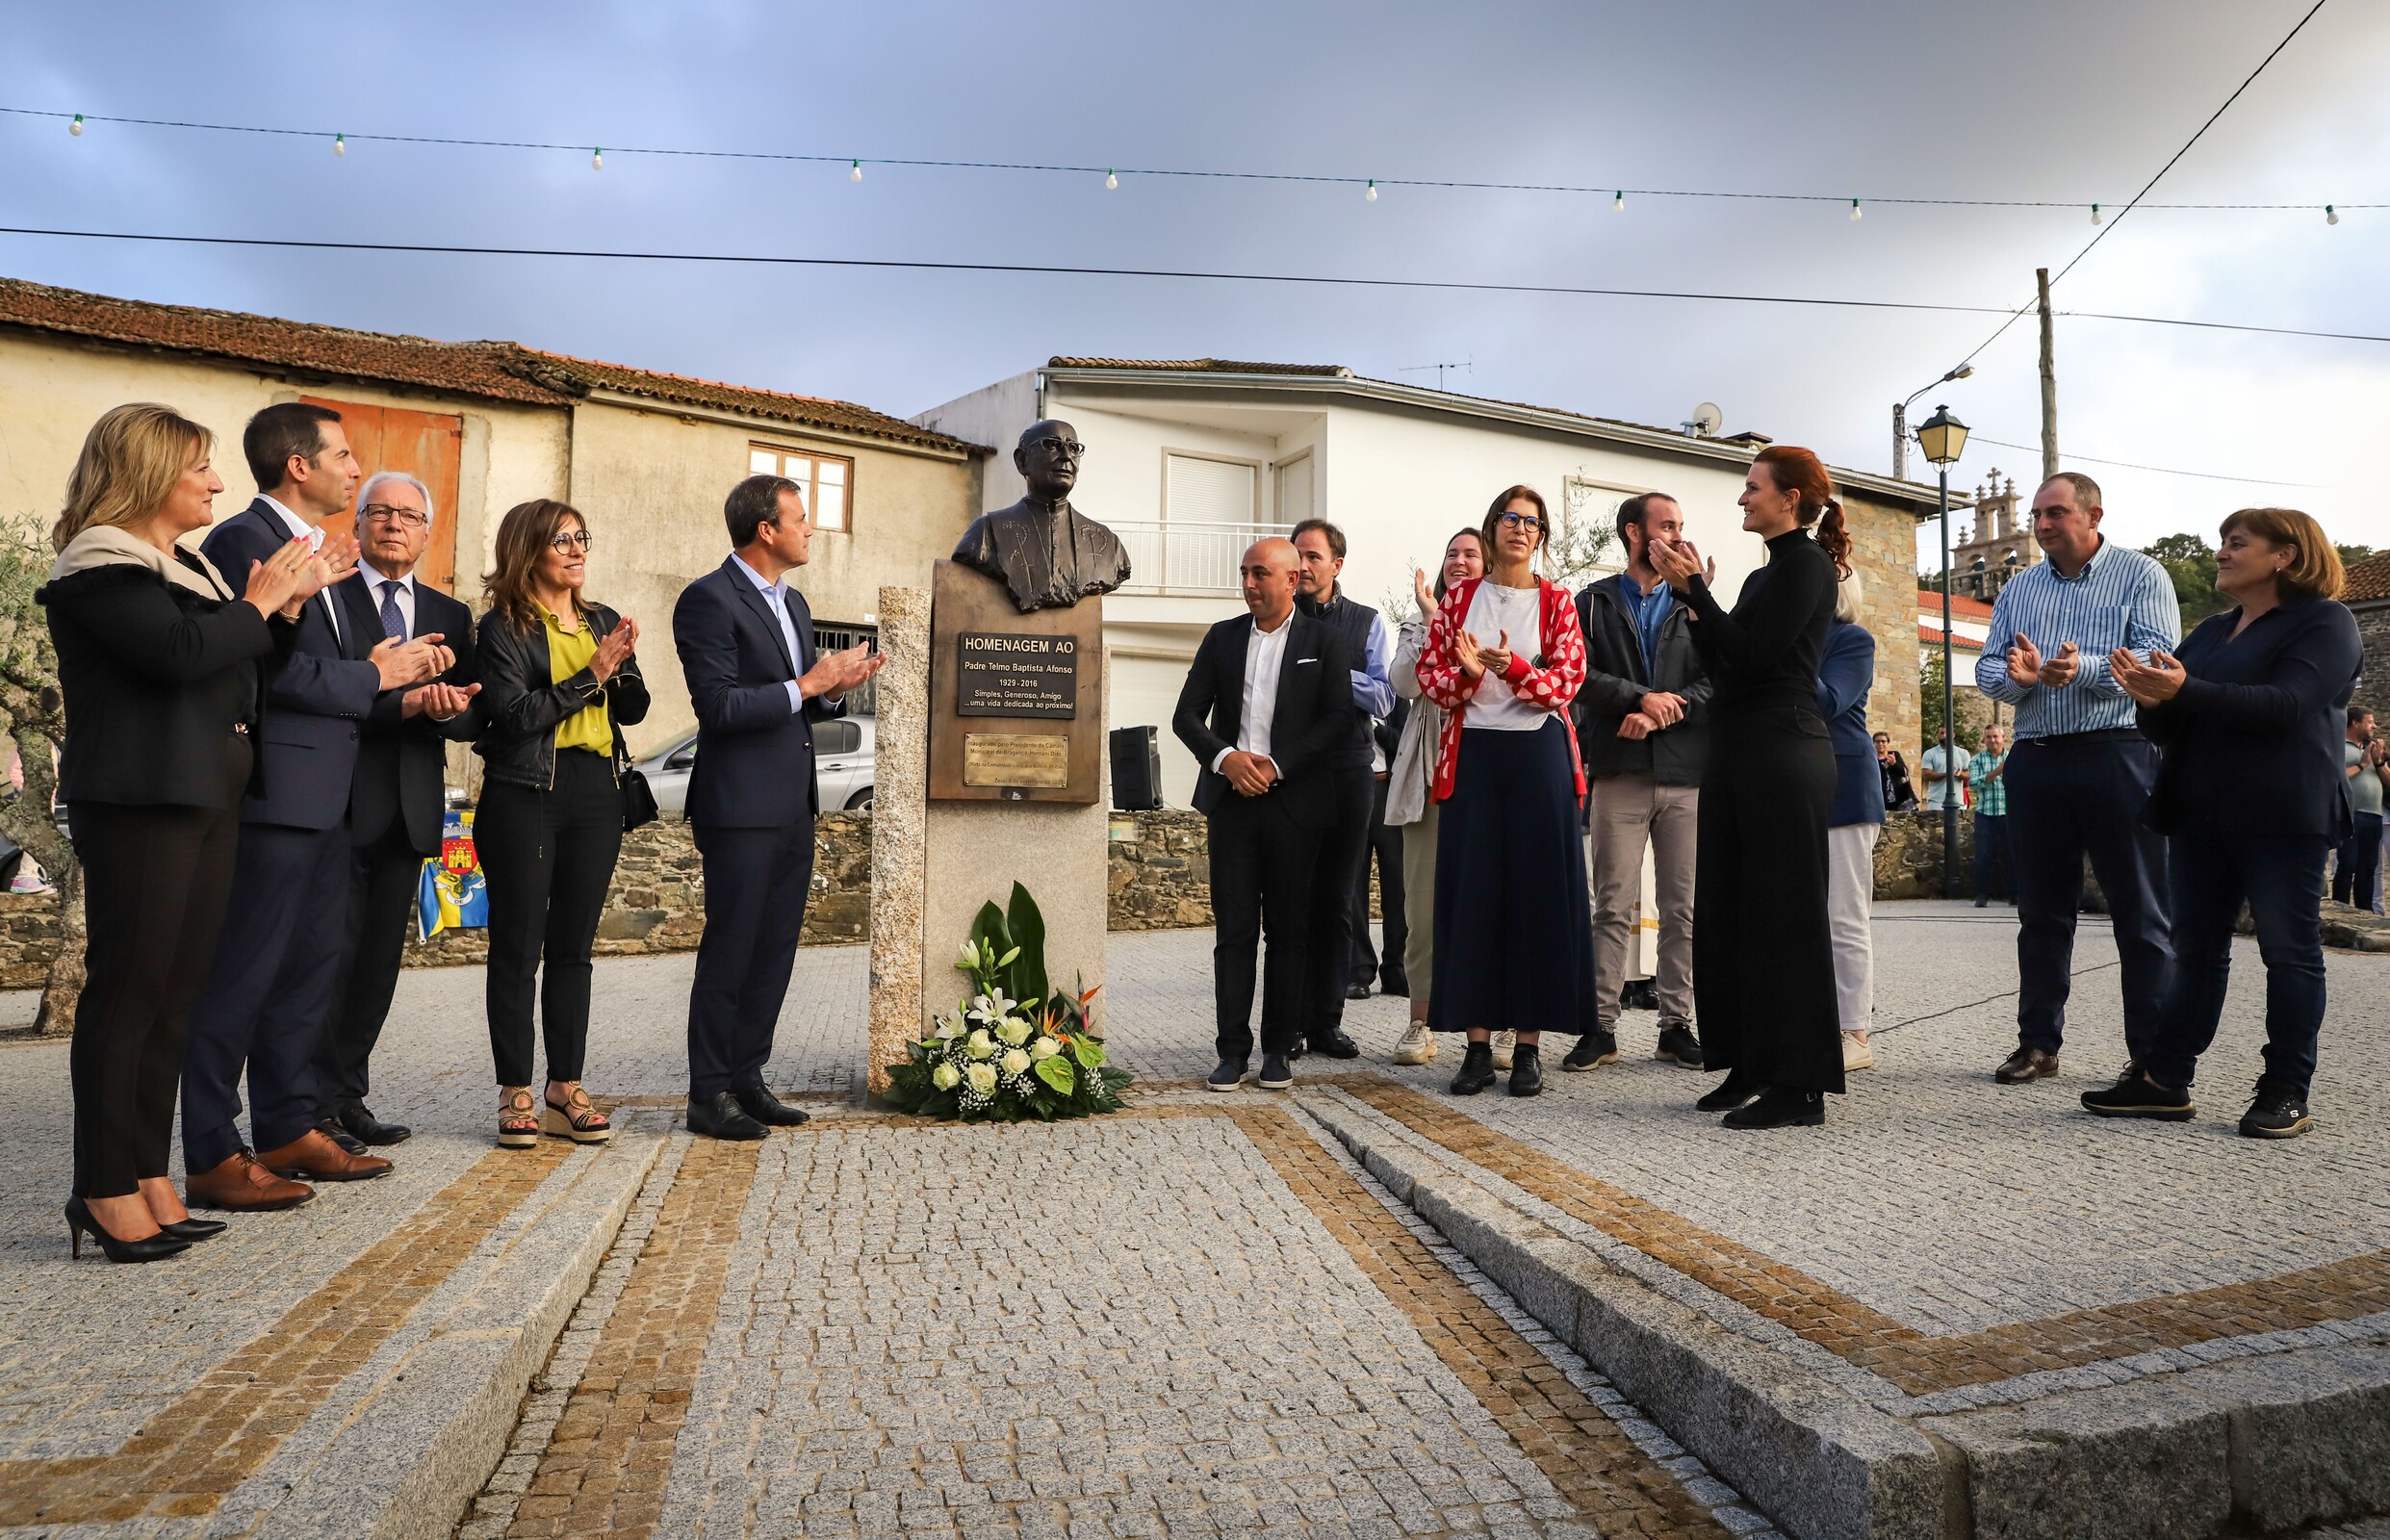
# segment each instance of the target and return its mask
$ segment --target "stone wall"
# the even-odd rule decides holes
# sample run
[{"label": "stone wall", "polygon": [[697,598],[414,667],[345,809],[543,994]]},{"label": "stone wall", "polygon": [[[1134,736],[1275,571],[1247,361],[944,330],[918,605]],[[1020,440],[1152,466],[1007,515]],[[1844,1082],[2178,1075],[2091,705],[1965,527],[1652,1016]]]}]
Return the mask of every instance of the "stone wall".
[{"label": "stone wall", "polygon": [[[1941,897],[1942,820],[1940,811],[1913,811],[1889,813],[1875,851],[1876,895],[1878,900]],[[1972,897],[1973,817],[1963,809],[1958,822],[1958,847],[1955,882],[1958,896]]]},{"label": "stone wall", "polygon": [[19,895],[0,892],[0,989],[39,988],[45,981],[49,964],[57,950],[61,924],[56,895]]},{"label": "stone wall", "polygon": [[1118,932],[1207,927],[1211,922],[1205,817],[1191,809],[1164,809],[1133,813],[1114,812],[1111,821],[1108,868],[1110,928]]},{"label": "stone wall", "polygon": [[1873,502],[1847,491],[1843,494],[1846,524],[1851,538],[1853,564],[1864,586],[1862,620],[1877,642],[1876,677],[1867,702],[1871,730],[1888,732],[1896,745],[1915,745],[1922,741],[1918,675],[1915,551],[1917,520],[1910,511]]},{"label": "stone wall", "polygon": [[2370,707],[2382,715],[2390,715],[2390,602],[2366,602],[2350,605],[2358,625],[2364,648],[2361,677],[2352,703]]}]

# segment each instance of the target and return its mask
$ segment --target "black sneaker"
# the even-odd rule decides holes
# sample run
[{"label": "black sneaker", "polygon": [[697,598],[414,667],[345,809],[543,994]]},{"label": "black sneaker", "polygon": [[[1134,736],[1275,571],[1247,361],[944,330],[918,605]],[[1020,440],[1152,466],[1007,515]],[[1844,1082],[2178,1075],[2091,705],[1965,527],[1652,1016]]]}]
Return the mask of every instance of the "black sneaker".
[{"label": "black sneaker", "polygon": [[1507,1084],[1507,1093],[1514,1097],[1526,1097],[1537,1095],[1543,1088],[1539,1044],[1520,1042],[1514,1046],[1513,1066]]},{"label": "black sneaker", "polygon": [[1696,1101],[1697,1110],[1705,1112],[1725,1112],[1739,1109],[1764,1094],[1767,1088],[1760,1083],[1753,1072],[1738,1067],[1730,1070],[1721,1084]]},{"label": "black sneaker", "polygon": [[1232,1092],[1236,1091],[1246,1073],[1248,1062],[1247,1056],[1222,1057],[1218,1066],[1207,1079],[1207,1089],[1220,1092]]},{"label": "black sneaker", "polygon": [[2080,1100],[2085,1110],[2102,1116],[2130,1116],[2171,1121],[2185,1121],[2193,1118],[2197,1110],[2189,1088],[2165,1088],[2135,1065],[2111,1088],[2082,1093]]},{"label": "black sneaker", "polygon": [[2287,1139],[2301,1136],[2311,1127],[2305,1096],[2271,1081],[2262,1079],[2257,1085],[2254,1101],[2239,1122],[2239,1132],[2245,1137],[2267,1139]]},{"label": "black sneaker", "polygon": [[1690,1024],[1680,1020],[1662,1022],[1655,1057],[1686,1068],[1699,1070],[1707,1068],[1704,1047]]},{"label": "black sneaker", "polygon": [[1257,1086],[1264,1090],[1286,1090],[1295,1082],[1287,1055],[1265,1053],[1261,1070],[1256,1079]]},{"label": "black sneaker", "polygon": [[1562,1062],[1563,1070],[1571,1072],[1588,1071],[1602,1065],[1616,1063],[1619,1058],[1614,1034],[1600,1032],[1589,1032],[1580,1036]]},{"label": "black sneaker", "polygon": [[1306,1040],[1308,1051],[1327,1057],[1343,1060],[1359,1058],[1361,1051],[1360,1046],[1340,1027],[1324,1035],[1313,1034]]},{"label": "black sneaker", "polygon": [[1478,1094],[1492,1085],[1496,1077],[1490,1042],[1474,1041],[1467,1043],[1462,1065],[1451,1084],[1451,1093],[1457,1096],[1468,1096]]}]

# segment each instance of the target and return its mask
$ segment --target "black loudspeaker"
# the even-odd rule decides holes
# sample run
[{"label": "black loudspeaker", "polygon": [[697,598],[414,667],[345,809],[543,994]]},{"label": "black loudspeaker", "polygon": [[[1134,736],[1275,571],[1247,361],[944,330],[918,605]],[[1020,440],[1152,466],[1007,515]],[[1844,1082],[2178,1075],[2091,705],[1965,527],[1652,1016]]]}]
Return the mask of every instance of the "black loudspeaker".
[{"label": "black loudspeaker", "polygon": [[1115,810],[1150,810],[1163,807],[1157,728],[1149,725],[1111,730],[1109,737],[1112,783],[1112,806]]}]

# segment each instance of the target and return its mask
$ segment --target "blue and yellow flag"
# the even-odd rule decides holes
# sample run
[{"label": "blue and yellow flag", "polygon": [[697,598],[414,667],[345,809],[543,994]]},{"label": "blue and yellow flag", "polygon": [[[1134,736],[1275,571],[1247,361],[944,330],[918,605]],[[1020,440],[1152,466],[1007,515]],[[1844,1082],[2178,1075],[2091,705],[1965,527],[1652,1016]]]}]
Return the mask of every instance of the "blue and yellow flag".
[{"label": "blue and yellow flag", "polygon": [[446,816],[441,858],[424,861],[419,887],[419,927],[422,937],[427,940],[449,928],[485,928],[489,919],[486,886],[471,833],[474,813],[450,809]]}]

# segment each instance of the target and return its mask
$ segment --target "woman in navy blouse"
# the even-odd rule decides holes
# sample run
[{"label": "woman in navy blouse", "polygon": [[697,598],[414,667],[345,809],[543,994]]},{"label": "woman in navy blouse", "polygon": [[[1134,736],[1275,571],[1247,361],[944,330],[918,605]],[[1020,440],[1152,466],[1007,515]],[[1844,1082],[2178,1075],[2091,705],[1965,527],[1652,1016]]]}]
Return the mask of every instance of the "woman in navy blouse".
[{"label": "woman in navy blouse", "polygon": [[2294,509],[2258,508],[2236,511],[2222,525],[2216,586],[2238,606],[2202,622],[2173,656],[2154,651],[2145,665],[2121,651],[2110,657],[2117,681],[2137,703],[2140,730],[2164,752],[2146,817],[2168,840],[2176,972],[2156,1028],[2157,1047],[2112,1089],[2084,1094],[2083,1105],[2095,1114],[2187,1121],[2196,1112],[2191,1090],[2197,1058],[2213,1041],[2222,1014],[2236,919],[2245,900],[2252,912],[2268,981],[2264,1069],[2240,1132],[2257,1138],[2293,1138],[2309,1128],[2307,1101],[2326,998],[2320,918],[2325,858],[2353,824],[2341,753],[2345,718],[2364,652],[2353,616],[2337,600],[2345,578],[2335,549],[2312,517]]}]

